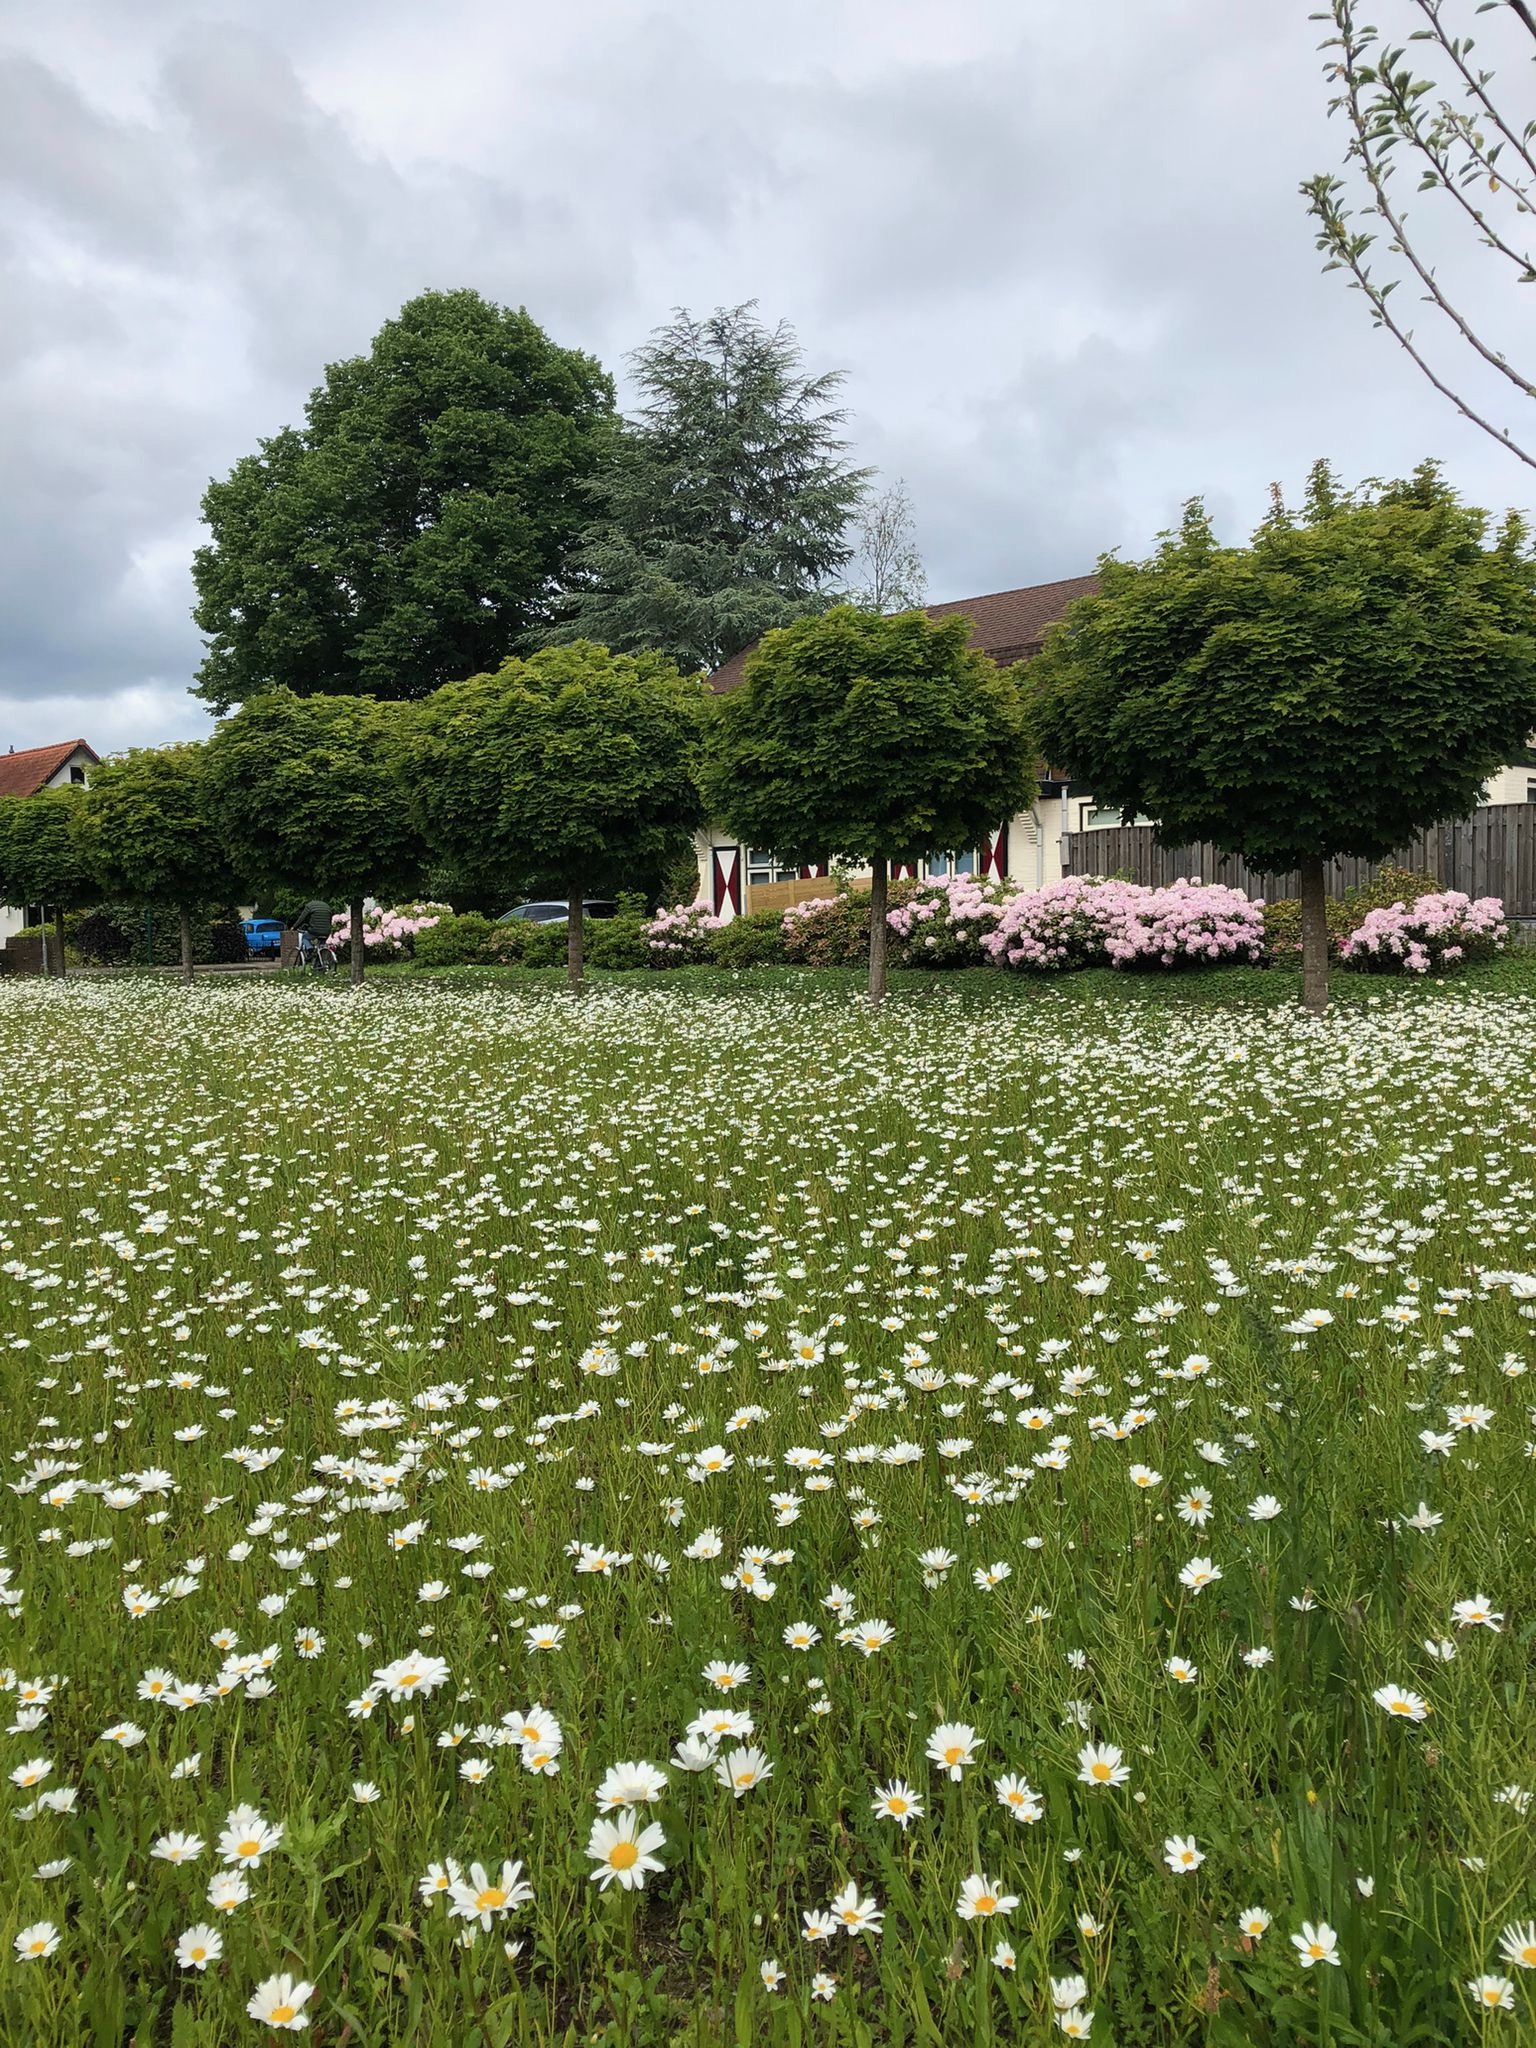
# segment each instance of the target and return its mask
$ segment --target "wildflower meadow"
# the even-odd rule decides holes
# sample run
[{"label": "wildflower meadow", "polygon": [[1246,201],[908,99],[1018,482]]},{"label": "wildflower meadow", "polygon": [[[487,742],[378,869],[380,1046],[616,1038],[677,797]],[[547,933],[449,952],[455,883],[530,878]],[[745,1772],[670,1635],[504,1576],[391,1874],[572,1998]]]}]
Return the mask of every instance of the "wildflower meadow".
[{"label": "wildflower meadow", "polygon": [[4,1360],[0,2041],[217,2048],[299,2032],[328,2045],[944,2048],[990,2043],[1430,2044],[1531,2039],[1536,1966],[1533,1361],[1536,1351],[1536,1002],[1472,986],[1380,982],[1322,1021],[1277,1010],[1075,1003],[1057,981],[933,978],[873,1015],[841,984],[605,985],[576,1002],[546,987],[398,980],[380,986],[9,982],[0,987],[0,1355]]}]

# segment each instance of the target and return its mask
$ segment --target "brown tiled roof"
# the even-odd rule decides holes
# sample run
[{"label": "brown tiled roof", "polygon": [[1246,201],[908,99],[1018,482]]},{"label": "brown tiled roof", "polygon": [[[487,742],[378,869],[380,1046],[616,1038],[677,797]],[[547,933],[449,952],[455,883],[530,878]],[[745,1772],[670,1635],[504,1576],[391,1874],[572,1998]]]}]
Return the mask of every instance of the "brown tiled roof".
[{"label": "brown tiled roof", "polygon": [[[991,655],[999,663],[1008,664],[1039,652],[1046,629],[1058,620],[1073,599],[1097,592],[1099,579],[1093,574],[923,607],[930,617],[939,618],[963,614],[972,620],[971,646]],[[717,693],[729,692],[740,683],[755,643],[732,657],[710,676],[710,686]]]},{"label": "brown tiled roof", "polygon": [[75,753],[82,750],[95,762],[100,758],[85,740],[77,739],[48,746],[0,753],[0,796],[31,796],[41,790]]}]

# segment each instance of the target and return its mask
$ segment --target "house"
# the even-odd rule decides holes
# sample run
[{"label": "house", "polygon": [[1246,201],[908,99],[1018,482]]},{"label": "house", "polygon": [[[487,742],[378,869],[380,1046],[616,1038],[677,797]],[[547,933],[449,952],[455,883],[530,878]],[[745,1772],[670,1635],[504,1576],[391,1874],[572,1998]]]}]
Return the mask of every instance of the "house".
[{"label": "house", "polygon": [[[87,784],[91,767],[101,758],[82,738],[46,746],[0,753],[0,796],[32,796],[45,789]],[[42,906],[0,906],[0,947],[5,944],[13,933],[42,914]]]},{"label": "house", "polygon": [[[1119,823],[1118,813],[1101,813],[1088,790],[1043,766],[1039,793],[1030,809],[999,823],[976,848],[932,849],[919,863],[893,869],[893,874],[939,878],[972,873],[1038,888],[1063,874],[1063,839],[1099,823]],[[700,897],[723,917],[778,908],[828,893],[826,866],[798,867],[779,861],[771,850],[741,846],[719,830],[704,830],[696,840],[700,871]],[[1048,628],[1059,620],[1072,600],[1096,592],[1098,576],[1087,575],[924,607],[931,618],[965,615],[972,624],[969,644],[1005,666],[1038,653]],[[718,694],[739,686],[752,649],[745,649],[716,670],[709,681]]]}]

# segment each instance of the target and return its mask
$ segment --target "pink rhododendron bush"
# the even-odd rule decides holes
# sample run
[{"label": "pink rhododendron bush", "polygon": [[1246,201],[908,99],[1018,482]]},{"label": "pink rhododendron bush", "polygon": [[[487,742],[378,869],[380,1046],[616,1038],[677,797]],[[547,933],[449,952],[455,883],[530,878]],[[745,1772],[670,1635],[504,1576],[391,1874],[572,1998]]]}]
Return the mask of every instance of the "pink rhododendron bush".
[{"label": "pink rhododendron bush", "polygon": [[[363,934],[365,958],[372,956],[388,959],[408,958],[413,951],[417,934],[454,915],[452,905],[428,901],[416,901],[389,907],[375,906],[364,911]],[[344,909],[333,918],[334,943],[342,951],[350,944],[350,913]]]},{"label": "pink rhododendron bush", "polygon": [[996,932],[1012,898],[1005,883],[966,875],[905,885],[909,892],[887,912],[887,926],[899,945],[898,964],[916,968],[949,969],[989,964],[984,941]]},{"label": "pink rhododendron bush", "polygon": [[1259,963],[1264,957],[1263,905],[1233,888],[1181,880],[1160,890],[1122,881],[1074,876],[1036,891],[1021,892],[1005,901],[995,931],[982,940],[982,949],[996,964],[1027,972],[1058,972],[1090,966],[1148,970]]},{"label": "pink rhododendron bush", "polygon": [[712,913],[704,901],[661,910],[642,927],[652,966],[663,968],[701,964],[709,959],[709,941],[713,933],[721,929],[723,920]]},{"label": "pink rhododendron bush", "polygon": [[1474,900],[1460,891],[1443,891],[1373,909],[1339,945],[1343,964],[1364,971],[1424,975],[1453,971],[1469,962],[1492,958],[1508,944],[1508,929],[1502,902],[1493,896]]}]

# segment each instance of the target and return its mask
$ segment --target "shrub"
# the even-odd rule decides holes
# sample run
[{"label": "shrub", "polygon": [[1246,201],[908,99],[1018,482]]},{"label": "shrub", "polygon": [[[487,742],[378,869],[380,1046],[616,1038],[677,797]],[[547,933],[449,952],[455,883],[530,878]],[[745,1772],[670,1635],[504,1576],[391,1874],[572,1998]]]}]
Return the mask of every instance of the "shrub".
[{"label": "shrub", "polygon": [[667,968],[701,963],[710,957],[711,940],[723,929],[722,920],[710,912],[706,903],[698,901],[658,912],[644,927],[650,965],[657,968]]},{"label": "shrub", "polygon": [[[421,932],[454,915],[450,903],[417,901],[387,908],[377,906],[364,912],[363,937],[365,957],[396,959],[411,957],[416,939]],[[334,916],[332,944],[339,960],[350,954],[350,911],[344,910]]]},{"label": "shrub", "polygon": [[566,959],[568,933],[566,922],[541,923],[522,919],[490,922],[486,957],[502,965],[540,968],[558,965]]},{"label": "shrub", "polygon": [[[645,968],[653,963],[647,935],[647,920],[639,908],[622,908],[613,918],[585,921],[584,940],[585,964],[593,968],[611,970]],[[563,939],[567,927],[562,923],[557,928]]]},{"label": "shrub", "polygon": [[1137,889],[1135,885],[1111,884],[1118,896],[1117,915],[1106,945],[1112,966],[1124,969],[1178,968],[1256,963],[1264,958],[1264,904],[1234,887],[1181,880],[1164,889]]},{"label": "shrub", "polygon": [[1424,894],[1412,903],[1400,901],[1370,910],[1339,948],[1344,965],[1367,972],[1424,974],[1450,972],[1472,961],[1492,958],[1507,945],[1508,931],[1501,900],[1492,896],[1474,900],[1461,891]]},{"label": "shrub", "polygon": [[[1338,958],[1343,940],[1357,928],[1369,911],[1401,901],[1410,903],[1436,891],[1439,885],[1431,878],[1385,862],[1369,883],[1345,891],[1342,898],[1326,900],[1326,915],[1330,953]],[[1268,902],[1264,915],[1266,949],[1270,959],[1279,962],[1299,961],[1301,949],[1301,911],[1299,897]]]},{"label": "shrub", "polygon": [[995,929],[981,941],[982,950],[995,964],[1027,972],[1058,972],[1108,963],[1108,935],[1113,926],[1117,892],[1130,885],[1086,877],[1070,877],[1042,888],[1017,894],[1004,906]]},{"label": "shrub", "polygon": [[949,880],[893,884],[894,907],[887,912],[887,926],[898,943],[899,963],[913,968],[944,969],[982,966],[989,961],[984,942],[998,927],[1011,894],[1002,883],[959,875]]},{"label": "shrub", "polygon": [[[133,955],[133,940],[131,935],[105,911],[95,910],[81,916],[73,936],[83,962],[100,965],[126,965]],[[243,938],[239,957],[244,957]],[[69,922],[66,918],[66,938]]]},{"label": "shrub", "polygon": [[208,957],[212,964],[237,964],[245,962],[249,956],[245,935],[238,922],[230,921],[212,922],[208,928]]},{"label": "shrub", "polygon": [[1073,876],[1038,891],[1021,892],[1004,903],[995,931],[981,941],[984,951],[999,965],[1032,972],[1059,972],[1095,964],[1125,969],[1166,969],[1260,961],[1264,953],[1264,906],[1233,888],[1182,881],[1157,890],[1126,881]]},{"label": "shrub", "polygon": [[781,922],[785,958],[792,964],[820,967],[862,965],[868,960],[871,899],[868,889],[812,899],[791,906],[782,913]]},{"label": "shrub", "polygon": [[709,937],[708,956],[712,965],[733,970],[765,966],[782,966],[788,962],[781,913],[767,911],[737,917],[720,925]]},{"label": "shrub", "polygon": [[414,958],[420,966],[436,968],[485,963],[499,957],[493,950],[493,940],[501,929],[481,914],[472,912],[454,916],[443,916],[420,930],[414,937]]}]

